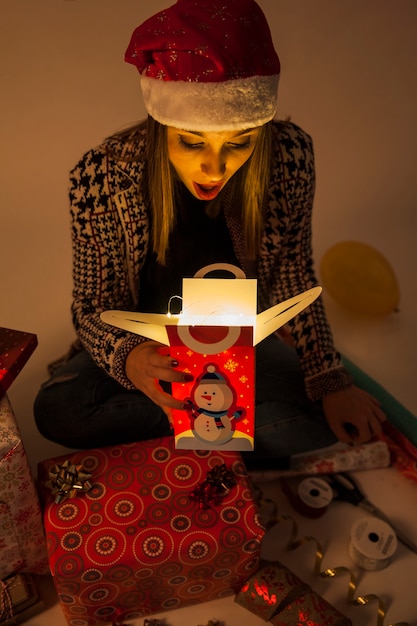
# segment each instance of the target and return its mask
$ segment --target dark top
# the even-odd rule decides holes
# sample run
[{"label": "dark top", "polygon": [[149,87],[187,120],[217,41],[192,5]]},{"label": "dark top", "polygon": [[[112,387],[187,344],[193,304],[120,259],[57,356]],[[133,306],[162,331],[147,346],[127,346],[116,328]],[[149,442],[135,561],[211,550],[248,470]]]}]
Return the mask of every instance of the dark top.
[{"label": "dark top", "polygon": [[[182,296],[182,278],[193,278],[197,271],[206,266],[215,263],[227,263],[235,265],[239,265],[233,250],[233,244],[222,212],[216,217],[209,217],[205,211],[206,203],[195,198],[186,188],[182,194],[182,202],[176,224],[170,239],[169,249],[165,266],[157,263],[155,253],[149,252],[140,273],[140,280],[141,286],[138,310],[142,312],[167,313],[169,299],[174,295]],[[181,310],[181,300],[173,299],[168,310],[174,314]],[[217,270],[211,277],[230,277]]]}]

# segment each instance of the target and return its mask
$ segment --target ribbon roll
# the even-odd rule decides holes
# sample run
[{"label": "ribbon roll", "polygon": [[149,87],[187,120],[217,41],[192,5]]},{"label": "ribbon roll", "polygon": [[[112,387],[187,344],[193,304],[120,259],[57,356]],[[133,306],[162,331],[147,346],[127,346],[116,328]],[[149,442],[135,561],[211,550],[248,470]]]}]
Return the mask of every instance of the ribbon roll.
[{"label": "ribbon roll", "polygon": [[373,571],[385,568],[389,563],[397,548],[397,538],[393,529],[384,521],[374,518],[365,517],[356,520],[351,529],[349,551],[350,556],[356,565],[364,569]]}]

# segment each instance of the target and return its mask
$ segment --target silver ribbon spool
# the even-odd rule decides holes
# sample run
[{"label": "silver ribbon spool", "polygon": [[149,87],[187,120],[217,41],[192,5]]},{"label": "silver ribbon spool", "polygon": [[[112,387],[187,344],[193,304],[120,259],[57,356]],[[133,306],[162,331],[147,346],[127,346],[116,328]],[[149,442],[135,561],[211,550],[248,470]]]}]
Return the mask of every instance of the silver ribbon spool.
[{"label": "silver ribbon spool", "polygon": [[397,538],[395,532],[390,525],[383,521],[372,517],[367,517],[356,520],[351,529],[350,536],[349,554],[355,564],[364,569],[373,571],[385,568],[389,563],[397,548]]}]

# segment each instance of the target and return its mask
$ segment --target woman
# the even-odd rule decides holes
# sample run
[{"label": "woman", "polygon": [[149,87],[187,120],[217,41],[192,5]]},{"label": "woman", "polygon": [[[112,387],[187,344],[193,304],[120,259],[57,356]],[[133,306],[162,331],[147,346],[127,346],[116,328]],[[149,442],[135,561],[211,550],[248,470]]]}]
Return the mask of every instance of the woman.
[{"label": "woman", "polygon": [[[314,191],[314,160],[311,138],[293,123],[274,121],[280,65],[265,17],[254,0],[183,0],[150,18],[134,31],[125,58],[138,68],[148,121],[106,140],[102,145],[87,153],[71,173],[71,191],[74,290],[73,321],[82,350],[61,366],[41,389],[35,403],[35,419],[43,436],[70,447],[91,447],[169,435],[171,409],[185,409],[170,393],[170,383],[189,379],[158,343],[109,326],[100,320],[100,312],[111,309],[166,313],[168,299],[181,291],[182,277],[192,277],[197,270],[212,263],[231,263],[242,268],[248,278],[257,278],[260,311],[316,285],[311,248],[311,215]],[[338,440],[353,443],[365,442],[380,431],[384,415],[375,399],[353,385],[336,352],[321,300],[288,323],[289,342],[274,336],[258,344],[257,358],[255,456],[276,458],[332,444]]]}]

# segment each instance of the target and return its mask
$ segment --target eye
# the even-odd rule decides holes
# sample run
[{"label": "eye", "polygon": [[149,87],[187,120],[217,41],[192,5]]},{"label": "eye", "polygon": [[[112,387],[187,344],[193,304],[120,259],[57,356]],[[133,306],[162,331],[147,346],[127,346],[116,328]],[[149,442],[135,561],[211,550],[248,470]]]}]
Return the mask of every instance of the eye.
[{"label": "eye", "polygon": [[228,144],[229,148],[235,150],[243,150],[248,149],[252,146],[252,142],[251,138],[248,138],[247,140],[242,143],[230,142]]},{"label": "eye", "polygon": [[194,142],[186,141],[183,136],[179,135],[181,136],[178,137],[180,146],[188,150],[196,150],[200,148],[204,145],[204,142]]}]

